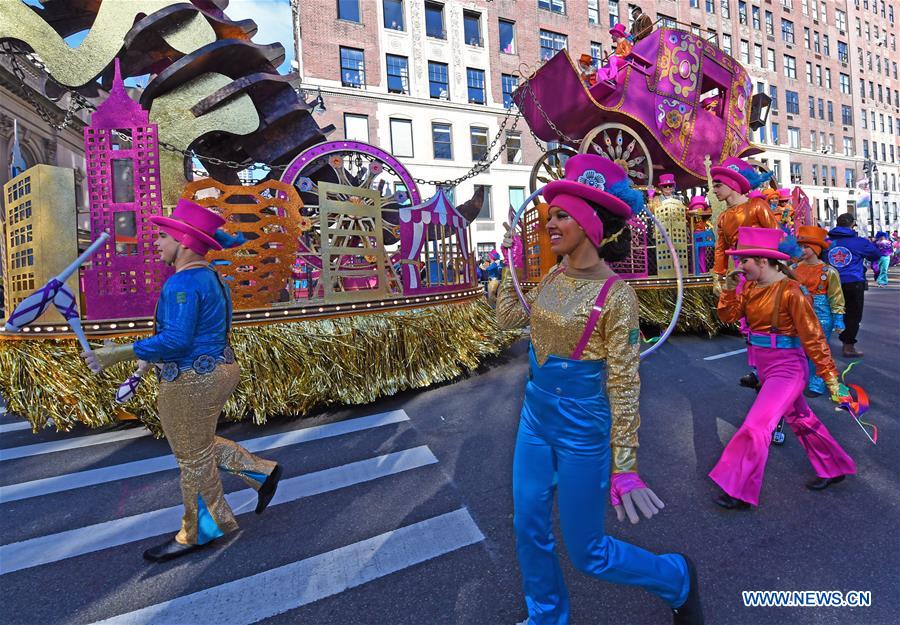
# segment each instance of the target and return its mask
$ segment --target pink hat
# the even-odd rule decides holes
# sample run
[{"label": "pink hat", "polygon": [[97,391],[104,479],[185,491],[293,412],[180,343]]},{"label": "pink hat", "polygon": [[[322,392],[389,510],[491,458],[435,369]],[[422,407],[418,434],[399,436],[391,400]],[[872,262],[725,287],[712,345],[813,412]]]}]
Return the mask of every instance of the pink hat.
[{"label": "pink hat", "polygon": [[750,191],[748,194],[748,198],[760,198],[764,199],[765,197],[762,191],[761,191],[757,189]]},{"label": "pink hat", "polygon": [[791,189],[787,188],[778,188],[779,200],[792,200],[792,193]]},{"label": "pink hat", "polygon": [[148,219],[189,249],[201,255],[205,255],[211,249],[220,250],[224,247],[214,238],[215,232],[225,223],[225,219],[216,213],[200,205],[185,199],[180,199],[171,217],[157,216],[152,216]]},{"label": "pink hat", "polygon": [[779,260],[789,260],[791,256],[778,250],[779,243],[785,236],[785,232],[779,229],[748,227],[743,226],[738,228],[737,248],[733,250],[726,250],[724,254],[732,256],[769,258]]},{"label": "pink hat", "polygon": [[626,27],[621,23],[617,23],[608,31],[611,35],[615,36],[617,35],[623,37],[627,37]]},{"label": "pink hat", "polygon": [[705,197],[701,195],[696,195],[691,198],[689,204],[689,208],[693,209],[696,206],[704,208],[708,208],[708,203]]},{"label": "pink hat", "polygon": [[748,193],[752,187],[744,172],[753,170],[752,166],[744,160],[734,157],[728,157],[721,165],[712,167],[710,171],[714,182],[720,182],[739,193],[744,194]]},{"label": "pink hat", "polygon": [[659,186],[669,185],[670,184],[674,186],[676,184],[674,175],[669,173],[664,173],[659,176],[658,182]]},{"label": "pink hat", "polygon": [[568,211],[595,245],[599,245],[603,237],[602,223],[591,202],[615,216],[627,219],[644,208],[642,195],[633,189],[623,169],[610,160],[594,154],[576,154],[566,161],[564,179],[550,182],[544,188],[542,193],[548,204],[557,206]]}]

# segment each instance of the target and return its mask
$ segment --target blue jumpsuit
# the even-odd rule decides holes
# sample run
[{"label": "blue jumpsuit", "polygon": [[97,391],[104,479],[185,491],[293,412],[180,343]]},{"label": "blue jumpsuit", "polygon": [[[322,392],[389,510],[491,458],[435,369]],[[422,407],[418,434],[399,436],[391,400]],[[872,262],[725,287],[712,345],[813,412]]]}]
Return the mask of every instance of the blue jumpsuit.
[{"label": "blue jumpsuit", "polygon": [[[688,596],[689,580],[685,559],[677,554],[657,555],[606,535],[604,527],[605,501],[609,491],[611,458],[616,472],[636,471],[639,380],[637,373],[639,343],[637,299],[631,287],[621,282],[610,290],[603,312],[580,361],[568,357],[577,344],[603,281],[573,278],[555,271],[527,295],[531,305],[532,343],[529,353],[530,370],[517,436],[513,470],[514,520],[518,556],[530,622],[534,625],[566,625],[569,617],[569,598],[555,551],[552,523],[553,494],[556,490],[562,531],[571,561],[580,571],[605,581],[640,586],[660,597],[671,607],[681,606]],[[497,309],[498,324],[506,328],[526,325],[530,321],[518,302],[508,277],[501,288]]]}]

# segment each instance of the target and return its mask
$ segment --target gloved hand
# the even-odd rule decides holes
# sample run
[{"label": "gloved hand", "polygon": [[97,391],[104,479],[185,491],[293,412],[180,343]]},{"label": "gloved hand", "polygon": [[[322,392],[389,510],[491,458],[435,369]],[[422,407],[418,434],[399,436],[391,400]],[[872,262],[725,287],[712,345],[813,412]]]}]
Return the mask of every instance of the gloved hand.
[{"label": "gloved hand", "polygon": [[510,226],[508,222],[504,222],[503,225],[505,232],[501,242],[501,247],[505,249],[513,248],[512,247],[514,243],[514,238],[511,232]]},{"label": "gloved hand", "polygon": [[846,402],[852,401],[852,397],[849,388],[839,381],[838,377],[835,377],[825,380],[826,387],[828,388],[832,401],[838,404]]},{"label": "gloved hand", "polygon": [[845,330],[844,318],[844,314],[835,314],[834,319],[833,330],[841,331]]},{"label": "gloved hand", "polygon": [[82,352],[81,355],[87,365],[95,374],[99,373],[104,369],[117,363],[129,360],[133,360],[137,358],[134,352],[133,344],[117,344],[107,338],[104,342],[103,347],[87,352]]},{"label": "gloved hand", "polygon": [[626,514],[632,524],[639,523],[639,518],[635,506],[643,513],[644,517],[649,519],[663,508],[664,504],[655,494],[641,479],[637,473],[633,472],[613,473],[610,482],[610,499],[616,511],[618,521],[624,521]]},{"label": "gloved hand", "polygon": [[739,270],[733,270],[726,275],[724,281],[724,289],[729,290],[735,290],[740,283],[741,278],[744,274],[744,272]]},{"label": "gloved hand", "polygon": [[723,277],[718,274],[714,273],[712,275],[712,285],[713,291],[716,296],[720,295],[723,289]]}]

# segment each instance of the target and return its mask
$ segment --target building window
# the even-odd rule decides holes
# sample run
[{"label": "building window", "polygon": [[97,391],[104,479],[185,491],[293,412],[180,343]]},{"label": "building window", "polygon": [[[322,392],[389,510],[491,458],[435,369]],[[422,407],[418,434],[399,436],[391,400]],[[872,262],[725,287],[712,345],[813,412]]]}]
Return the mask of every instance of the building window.
[{"label": "building window", "polygon": [[508,164],[521,164],[523,161],[523,154],[521,140],[521,134],[517,132],[506,131],[506,156]]},{"label": "building window", "polygon": [[344,113],[344,123],[345,139],[351,141],[360,141],[365,143],[369,142],[368,116],[363,115]]},{"label": "building window", "polygon": [[760,15],[760,11],[759,7],[751,6],[751,10],[752,24],[753,28],[760,31],[761,26]]},{"label": "building window", "polygon": [[391,153],[397,157],[414,157],[413,148],[412,124],[411,120],[390,118],[389,122],[391,138]]},{"label": "building window", "polygon": [[[474,185],[474,191],[476,196],[480,189],[484,189],[482,209],[481,210],[475,219],[484,219],[488,220],[492,219],[491,191],[491,187],[487,185]],[[491,249],[493,250],[493,245],[491,245]]]},{"label": "building window", "polygon": [[538,0],[538,8],[560,14],[565,14],[565,0]]},{"label": "building window", "polygon": [[425,14],[426,36],[439,39],[446,39],[446,34],[444,26],[443,4],[430,2],[425,2]]},{"label": "building window", "polygon": [[808,108],[810,120],[815,118],[815,98],[812,96],[808,96]]},{"label": "building window", "polygon": [[782,18],[781,23],[782,39],[786,42],[791,44],[795,43],[794,34],[794,26],[793,22]]},{"label": "building window", "polygon": [[796,79],[796,58],[785,54],[784,61],[784,75],[788,78]]},{"label": "building window", "polygon": [[428,61],[430,97],[434,99],[443,99],[450,100],[449,87],[448,68],[447,64],[443,63]]},{"label": "building window", "polygon": [[740,42],[740,58],[742,63],[749,66],[749,42],[742,40]]},{"label": "building window", "polygon": [[342,85],[348,87],[361,88],[366,84],[365,73],[365,62],[363,50],[350,48],[340,47],[340,54]]},{"label": "building window", "polygon": [[690,7],[693,8],[699,8],[699,0],[690,0]]},{"label": "building window", "polygon": [[705,9],[708,14],[715,14],[715,0],[706,0],[705,5]]},{"label": "building window", "polygon": [[599,0],[588,0],[588,20],[589,24],[599,24]]},{"label": "building window", "polygon": [[134,164],[133,160],[129,158],[123,159],[111,159],[113,203],[130,203],[134,202]]},{"label": "building window", "polygon": [[599,67],[602,55],[602,45],[599,43],[591,40],[590,45],[590,55],[592,59],[592,66],[595,68]]},{"label": "building window", "polygon": [[800,163],[790,163],[791,181],[792,184],[802,184],[802,167]]},{"label": "building window", "polygon": [[832,122],[834,121],[833,106],[833,102],[829,100],[826,104],[827,116],[827,121]]},{"label": "building window", "polygon": [[853,141],[851,137],[843,136],[843,154],[846,156],[853,156]]},{"label": "building window", "polygon": [[820,98],[819,100],[818,98],[818,107],[819,119],[823,120],[825,119],[824,108],[824,100]]},{"label": "building window", "polygon": [[843,94],[851,94],[851,90],[850,79],[849,75],[841,73],[840,76],[840,92]]},{"label": "building window", "polygon": [[521,207],[524,202],[526,195],[524,187],[509,187],[509,205],[515,210]]},{"label": "building window", "polygon": [[450,124],[444,123],[432,122],[432,137],[434,158],[440,160],[452,160],[452,129]]},{"label": "building window", "polygon": [[662,28],[677,28],[677,23],[675,19],[669,16],[657,12],[657,18]]},{"label": "building window", "polygon": [[722,17],[726,19],[730,19],[730,0],[721,0],[720,4],[721,12]]},{"label": "building window", "polygon": [[740,24],[745,25],[747,24],[747,6],[745,0],[738,0],[738,6],[739,20]]},{"label": "building window", "polygon": [[775,50],[771,49],[767,49],[767,69],[772,72],[777,72],[776,57]]},{"label": "building window", "polygon": [[472,11],[463,11],[464,27],[464,35],[465,43],[473,46],[482,47],[483,43],[481,31],[480,14]]},{"label": "building window", "polygon": [[540,58],[545,61],[550,59],[559,51],[567,47],[567,36],[565,35],[541,29],[540,32]]},{"label": "building window", "polygon": [[773,85],[769,85],[769,93],[771,100],[770,108],[771,112],[776,113],[778,112],[778,95],[777,86]]},{"label": "building window", "polygon": [[383,0],[383,4],[384,22],[385,28],[401,31],[405,31],[404,21],[404,17],[402,0]]},{"label": "building window", "polygon": [[797,149],[801,148],[800,141],[800,129],[795,127],[788,127],[788,131],[789,147]]},{"label": "building window", "polygon": [[361,15],[360,11],[359,0],[337,0],[338,19],[355,22],[361,22]]},{"label": "building window", "polygon": [[730,56],[731,56],[732,52],[732,39],[731,35],[727,34],[723,34],[723,45],[722,47],[724,52]]},{"label": "building window", "polygon": [[845,186],[848,188],[853,188],[855,185],[855,170],[851,169],[845,169]]},{"label": "building window", "polygon": [[610,28],[614,27],[616,23],[620,22],[619,5],[619,0],[608,0],[608,8],[609,22]]},{"label": "building window", "polygon": [[470,142],[471,146],[472,160],[476,162],[486,160],[488,156],[487,148],[488,146],[488,129],[484,127],[472,126],[470,129]]},{"label": "building window", "polygon": [[503,107],[508,108],[514,106],[512,95],[518,85],[518,78],[514,75],[506,74],[502,74],[501,81],[503,100]]},{"label": "building window", "polygon": [[485,72],[479,69],[467,68],[468,103],[485,104]]},{"label": "building window", "polygon": [[774,19],[772,11],[765,11],[765,28],[767,36],[774,37]]},{"label": "building window", "polygon": [[762,44],[754,44],[754,64],[758,67],[762,67]]},{"label": "building window", "polygon": [[786,110],[788,114],[799,114],[800,107],[799,106],[799,96],[798,92],[790,91],[789,90],[785,92],[786,106]]},{"label": "building window", "polygon": [[848,126],[853,126],[852,107],[847,105],[841,105],[842,124]]},{"label": "building window", "polygon": [[501,19],[499,22],[499,36],[500,52],[507,54],[516,54],[515,36],[515,24],[511,21]]},{"label": "building window", "polygon": [[406,57],[388,54],[386,58],[388,92],[393,93],[409,94],[408,59]]},{"label": "building window", "polygon": [[771,125],[772,144],[779,145],[779,124],[774,122]]}]

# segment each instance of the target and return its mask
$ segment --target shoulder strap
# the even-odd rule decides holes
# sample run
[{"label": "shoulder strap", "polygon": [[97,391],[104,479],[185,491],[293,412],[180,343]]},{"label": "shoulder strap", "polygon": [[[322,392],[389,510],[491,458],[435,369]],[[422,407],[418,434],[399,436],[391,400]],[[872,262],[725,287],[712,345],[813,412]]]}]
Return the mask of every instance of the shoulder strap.
[{"label": "shoulder strap", "polygon": [[598,322],[609,291],[614,284],[622,279],[619,275],[614,275],[608,278],[602,287],[592,308],[590,315],[583,333],[575,349],[572,354],[571,358],[576,360],[580,359]]}]

